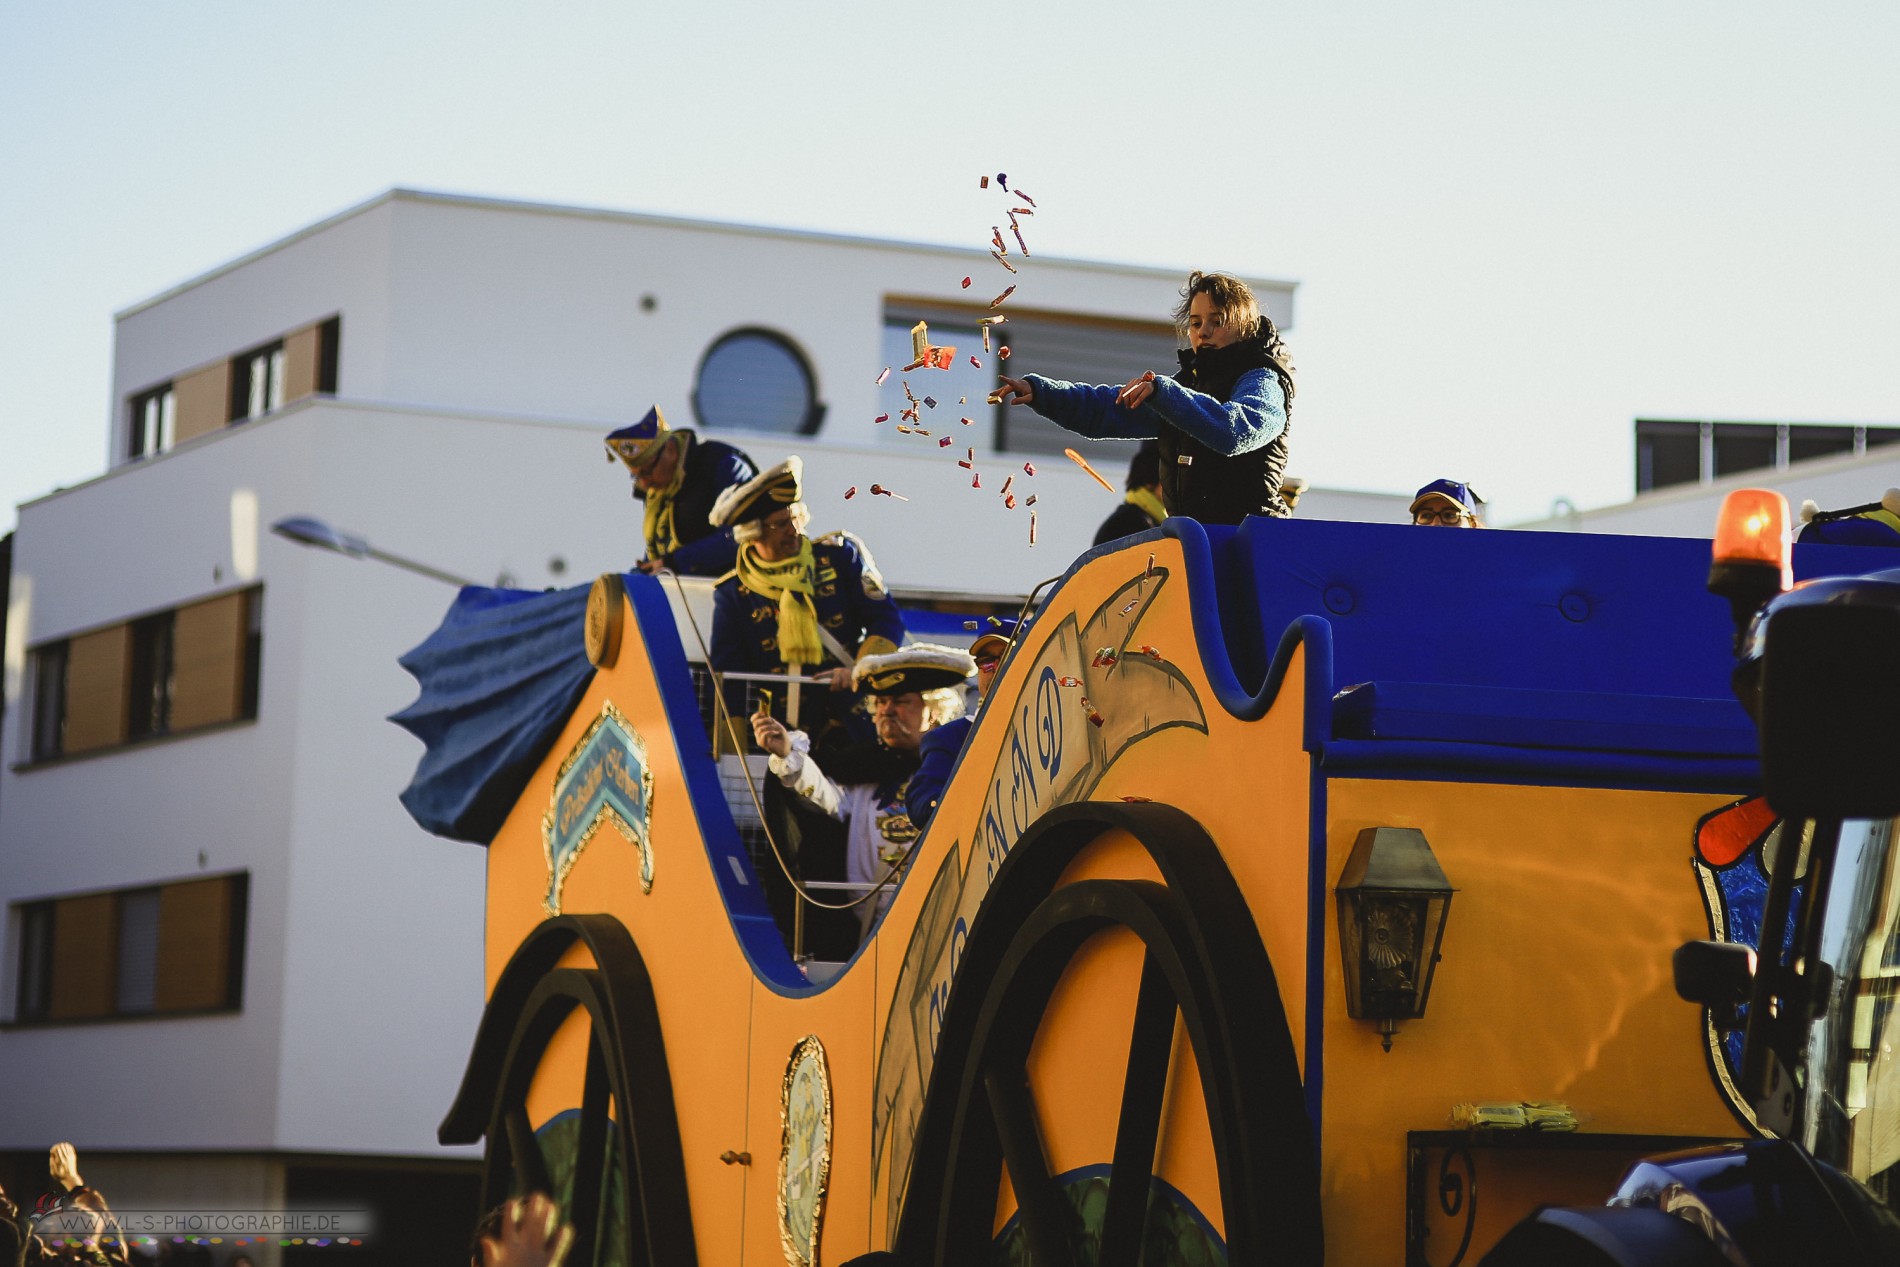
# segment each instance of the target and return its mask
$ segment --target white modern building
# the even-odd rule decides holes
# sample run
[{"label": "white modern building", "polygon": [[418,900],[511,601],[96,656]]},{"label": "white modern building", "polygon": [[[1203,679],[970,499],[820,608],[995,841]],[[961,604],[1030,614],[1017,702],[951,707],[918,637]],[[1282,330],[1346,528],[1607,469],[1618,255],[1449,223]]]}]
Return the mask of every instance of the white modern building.
[{"label": "white modern building", "polygon": [[[32,1196],[50,1142],[75,1141],[83,1174],[119,1208],[333,1206],[367,1192],[400,1211],[367,1261],[458,1261],[473,1159],[436,1146],[482,1007],[482,849],[426,836],[396,802],[421,749],[386,718],[416,696],[396,658],[436,627],[453,591],[413,573],[299,548],[268,532],[283,517],[316,515],[387,550],[484,583],[561,587],[629,566],[639,554],[639,512],[600,438],[658,403],[672,421],[739,444],[763,464],[803,452],[815,527],[858,531],[898,590],[1018,594],[1063,571],[1116,501],[1059,454],[1067,439],[1027,412],[984,405],[998,363],[977,326],[1006,284],[1011,366],[1099,381],[1172,364],[1171,308],[1181,274],[1033,256],[1011,277],[982,249],[960,250],[395,190],[118,314],[107,471],[20,508],[8,609],[0,767],[0,907],[6,931],[0,986],[0,1061],[10,1092],[0,1125],[0,1176]],[[903,374],[915,321],[958,349],[956,370]],[[1038,539],[997,494],[1008,476],[1037,497]],[[1294,286],[1254,283],[1273,319],[1290,327]],[[926,405],[917,432],[898,434],[905,378]],[[1131,446],[1103,446],[1102,474],[1118,485]],[[909,500],[870,496],[874,481]]]},{"label": "white modern building", "polygon": [[1587,509],[1559,505],[1547,518],[1510,525],[1521,529],[1704,538],[1712,536],[1723,497],[1737,488],[1764,487],[1784,493],[1796,513],[1806,499],[1827,511],[1878,502],[1889,487],[1900,487],[1900,427],[1859,424],[1795,424],[1637,421],[1637,495],[1626,503]]}]

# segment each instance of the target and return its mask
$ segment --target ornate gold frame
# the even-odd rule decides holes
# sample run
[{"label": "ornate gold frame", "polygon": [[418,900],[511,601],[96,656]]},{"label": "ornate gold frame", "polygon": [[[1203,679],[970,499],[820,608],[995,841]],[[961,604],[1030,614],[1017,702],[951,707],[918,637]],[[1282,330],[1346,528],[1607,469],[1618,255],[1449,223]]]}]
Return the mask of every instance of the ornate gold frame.
[{"label": "ornate gold frame", "polygon": [[[781,1085],[781,1143],[776,1200],[781,1245],[789,1267],[816,1267],[829,1177],[833,1116],[831,1082],[825,1050],[817,1034],[808,1034],[794,1045]],[[822,1149],[818,1152],[809,1243],[801,1246],[796,1242],[790,1223],[787,1196],[792,1139],[790,1114],[792,1090],[800,1070],[809,1060],[815,1068],[822,1093]]]},{"label": "ornate gold frame", "polygon": [[[550,916],[560,915],[560,895],[566,879],[579,857],[604,822],[611,822],[624,838],[638,849],[642,858],[640,874],[642,893],[652,892],[654,867],[650,841],[653,806],[654,780],[645,741],[611,700],[604,701],[601,713],[570,750],[555,774],[549,807],[542,820],[543,852],[549,870],[551,899],[543,900],[543,910]],[[555,826],[561,782],[606,723],[611,720],[625,735],[641,770],[641,794],[647,817],[646,830],[637,830],[609,805],[604,804],[581,832],[573,850],[558,865],[554,856]]]}]

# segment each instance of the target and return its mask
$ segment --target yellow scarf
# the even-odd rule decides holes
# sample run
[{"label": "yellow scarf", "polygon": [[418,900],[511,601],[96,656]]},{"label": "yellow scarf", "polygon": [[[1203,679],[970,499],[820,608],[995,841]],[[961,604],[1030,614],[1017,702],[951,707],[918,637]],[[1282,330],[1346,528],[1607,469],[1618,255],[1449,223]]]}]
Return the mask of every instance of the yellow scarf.
[{"label": "yellow scarf", "polygon": [[1147,488],[1136,488],[1126,492],[1125,501],[1138,507],[1158,524],[1169,517],[1160,498]]},{"label": "yellow scarf", "polygon": [[825,655],[813,600],[815,559],[811,542],[801,536],[798,556],[779,562],[766,562],[758,556],[757,542],[748,542],[739,547],[736,571],[742,586],[779,605],[777,647],[783,664],[814,666],[822,663]]},{"label": "yellow scarf", "polygon": [[[657,443],[675,445],[679,454],[671,481],[666,487],[649,489],[644,493],[644,515],[643,532],[649,559],[660,559],[680,546],[674,523],[674,499],[685,481],[688,432],[677,432]],[[662,456],[656,453],[651,460],[658,462]]]}]

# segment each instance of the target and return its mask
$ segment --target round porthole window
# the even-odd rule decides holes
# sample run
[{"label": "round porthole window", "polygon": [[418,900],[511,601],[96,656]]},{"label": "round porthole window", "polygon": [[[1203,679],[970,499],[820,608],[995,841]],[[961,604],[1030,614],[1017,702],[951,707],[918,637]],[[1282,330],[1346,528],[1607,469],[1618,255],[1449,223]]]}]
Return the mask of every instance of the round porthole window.
[{"label": "round porthole window", "polygon": [[815,432],[824,410],[817,401],[812,373],[803,355],[784,336],[759,328],[735,330],[721,337],[708,350],[700,365],[694,391],[694,405],[699,422],[706,427],[797,434]]}]

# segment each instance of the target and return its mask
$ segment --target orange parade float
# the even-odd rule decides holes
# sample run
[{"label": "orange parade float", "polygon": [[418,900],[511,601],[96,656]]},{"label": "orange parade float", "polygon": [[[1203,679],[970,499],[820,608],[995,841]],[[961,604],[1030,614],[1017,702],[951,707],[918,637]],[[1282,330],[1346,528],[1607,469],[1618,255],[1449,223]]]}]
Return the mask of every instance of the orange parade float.
[{"label": "orange parade float", "polygon": [[441,1133],[445,1143],[487,1143],[486,1199],[545,1186],[577,1224],[581,1263],[835,1264],[885,1248],[914,1263],[1471,1263],[1539,1202],[1598,1203],[1633,1160],[1671,1147],[1754,1135],[1754,1112],[1734,1088],[1739,1047],[1671,989],[1670,954],[1686,940],[1751,936],[1777,837],[1759,799],[1755,729],[1728,689],[1730,613],[1705,592],[1706,542],[1252,519],[1236,531],[1181,520],[1082,557],[1023,622],[930,825],[913,844],[888,910],[847,964],[800,963],[766,907],[758,855],[740,833],[753,793],[722,778],[711,735],[722,728],[686,589],[636,572],[556,595],[466,590],[436,636],[406,659],[423,698],[399,718],[429,746],[406,801],[426,827],[487,845],[487,1009]]}]

